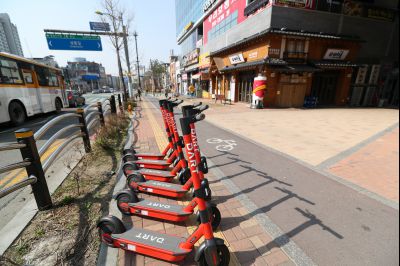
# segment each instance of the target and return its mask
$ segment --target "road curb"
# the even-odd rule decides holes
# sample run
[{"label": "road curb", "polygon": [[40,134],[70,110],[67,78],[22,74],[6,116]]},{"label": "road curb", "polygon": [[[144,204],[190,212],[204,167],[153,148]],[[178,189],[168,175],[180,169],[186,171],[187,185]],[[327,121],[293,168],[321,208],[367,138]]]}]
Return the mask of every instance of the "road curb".
[{"label": "road curb", "polygon": [[[118,261],[118,249],[110,248],[102,242],[101,243],[96,265],[99,266],[113,265],[117,265]],[[136,120],[136,113],[134,113],[129,126],[128,130],[128,134],[126,142],[123,149],[129,149],[135,141],[135,136],[134,131],[135,127],[134,124]],[[122,162],[120,162],[119,168],[117,172],[116,183],[113,191],[113,195],[124,188],[126,183],[122,169]],[[109,205],[109,214],[117,217],[122,219],[122,213],[119,211],[114,199],[112,199]]]}]

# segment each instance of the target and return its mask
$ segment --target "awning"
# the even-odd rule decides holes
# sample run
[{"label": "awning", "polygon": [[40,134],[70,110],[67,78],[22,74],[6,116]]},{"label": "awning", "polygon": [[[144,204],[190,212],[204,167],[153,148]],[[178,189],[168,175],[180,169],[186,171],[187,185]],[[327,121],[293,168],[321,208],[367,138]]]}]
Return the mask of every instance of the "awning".
[{"label": "awning", "polygon": [[224,68],[220,69],[219,68],[220,72],[233,71],[233,70],[248,69],[254,68],[261,65],[265,64],[265,61],[263,60],[259,60],[261,61],[248,62],[234,65],[230,66],[225,66]]},{"label": "awning", "polygon": [[193,64],[195,65],[191,65],[184,68],[184,70],[186,73],[191,72],[197,71],[199,68],[198,64]]},{"label": "awning", "polygon": [[200,73],[198,73],[193,75],[190,77],[193,79],[199,79],[200,77]]},{"label": "awning", "polygon": [[273,66],[271,69],[278,72],[290,73],[305,72],[314,72],[321,71],[321,69],[308,65],[302,64],[298,64],[300,65],[293,65],[277,66]]},{"label": "awning", "polygon": [[339,68],[356,67],[360,65],[347,61],[348,62],[340,61],[335,61],[323,60],[321,61],[312,61],[311,63],[316,66],[320,68]]}]

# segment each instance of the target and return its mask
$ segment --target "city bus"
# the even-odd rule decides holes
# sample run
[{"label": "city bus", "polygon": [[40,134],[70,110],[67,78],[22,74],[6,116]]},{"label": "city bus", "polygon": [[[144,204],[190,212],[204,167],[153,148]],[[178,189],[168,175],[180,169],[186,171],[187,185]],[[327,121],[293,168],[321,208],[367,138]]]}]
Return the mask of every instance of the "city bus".
[{"label": "city bus", "polygon": [[18,56],[3,52],[0,52],[0,123],[11,122],[15,125],[22,125],[27,118],[37,114],[52,112],[60,112],[62,108],[68,106],[65,90],[66,88],[61,70],[57,68],[52,67]]}]

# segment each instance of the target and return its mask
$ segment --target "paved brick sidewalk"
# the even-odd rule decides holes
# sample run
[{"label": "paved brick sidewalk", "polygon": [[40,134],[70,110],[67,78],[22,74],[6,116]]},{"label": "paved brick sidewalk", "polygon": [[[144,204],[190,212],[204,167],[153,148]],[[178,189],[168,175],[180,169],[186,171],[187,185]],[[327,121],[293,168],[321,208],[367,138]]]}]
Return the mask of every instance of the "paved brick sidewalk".
[{"label": "paved brick sidewalk", "polygon": [[[248,213],[238,200],[231,196],[224,185],[215,181],[217,179],[210,173],[206,175],[210,181],[210,185],[214,196],[218,197],[219,201],[216,202],[222,214],[222,220],[220,228],[216,233],[216,236],[224,238],[231,252],[231,265],[295,265],[277,245],[271,244],[272,238],[261,227],[253,217],[247,217]],[[163,127],[161,116],[158,109],[148,102],[143,102],[141,105],[141,118],[139,115],[139,127],[137,128],[138,140],[136,146],[140,147],[140,151],[156,151],[164,146],[166,138],[164,134],[160,132]],[[160,232],[182,236],[188,236],[191,231],[195,228],[197,223],[192,219],[188,221],[177,224],[162,222],[157,220],[147,219],[134,216],[130,217],[124,217],[124,222],[133,224],[136,227],[140,227]],[[171,264],[125,251],[119,250],[118,262],[120,266],[125,265],[171,265]],[[164,202],[176,203],[177,200],[140,194],[141,198],[150,198]],[[185,265],[194,265],[194,254],[193,252],[180,264]],[[182,201],[178,201],[179,204],[186,204]],[[158,132],[153,132],[156,128]],[[243,219],[244,216],[249,219]]]},{"label": "paved brick sidewalk", "polygon": [[399,202],[399,128],[396,129],[386,134],[360,149],[349,156],[330,167],[329,166],[329,171],[334,174],[355,183],[388,199]]}]

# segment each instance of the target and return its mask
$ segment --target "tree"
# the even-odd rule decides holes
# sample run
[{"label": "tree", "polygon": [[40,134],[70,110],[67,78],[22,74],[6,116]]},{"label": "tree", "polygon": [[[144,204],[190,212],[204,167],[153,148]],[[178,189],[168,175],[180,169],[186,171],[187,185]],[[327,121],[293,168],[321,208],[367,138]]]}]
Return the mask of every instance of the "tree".
[{"label": "tree", "polygon": [[[117,55],[117,60],[120,80],[122,84],[125,97],[127,97],[127,91],[126,86],[124,81],[123,72],[121,61],[120,51],[123,45],[123,36],[119,33],[124,33],[128,34],[131,23],[133,19],[133,16],[128,14],[125,9],[121,8],[118,0],[103,0],[102,5],[104,12],[97,12],[100,16],[101,21],[105,23],[109,23],[114,34],[109,36],[112,44],[116,51]],[[129,65],[128,60],[126,65]],[[125,25],[125,31],[123,31],[124,27]],[[124,20],[126,23],[124,26]]]}]

